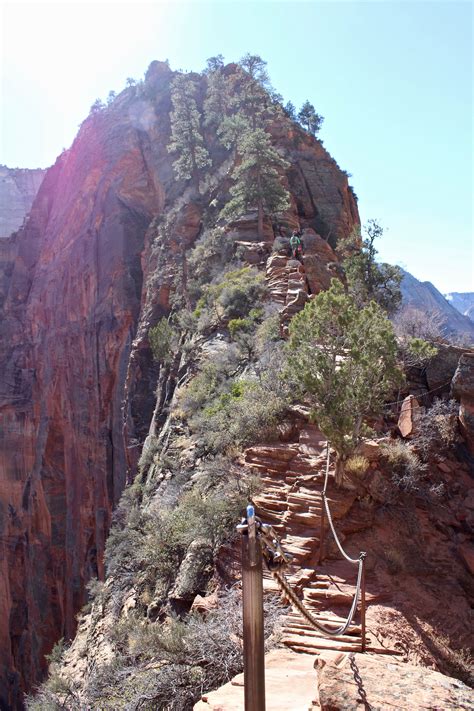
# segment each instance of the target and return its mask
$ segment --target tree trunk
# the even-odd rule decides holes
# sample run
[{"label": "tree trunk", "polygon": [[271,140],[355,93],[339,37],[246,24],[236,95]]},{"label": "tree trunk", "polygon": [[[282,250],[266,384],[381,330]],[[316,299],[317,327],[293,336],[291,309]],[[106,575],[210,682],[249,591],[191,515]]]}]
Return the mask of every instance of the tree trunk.
[{"label": "tree trunk", "polygon": [[337,454],[336,458],[335,469],[335,482],[338,487],[342,485],[344,477],[344,473],[345,459],[341,455]]},{"label": "tree trunk", "polygon": [[260,200],[259,199],[258,206],[258,228],[257,226],[258,236],[259,240],[263,240],[264,234],[264,217],[262,201]]}]

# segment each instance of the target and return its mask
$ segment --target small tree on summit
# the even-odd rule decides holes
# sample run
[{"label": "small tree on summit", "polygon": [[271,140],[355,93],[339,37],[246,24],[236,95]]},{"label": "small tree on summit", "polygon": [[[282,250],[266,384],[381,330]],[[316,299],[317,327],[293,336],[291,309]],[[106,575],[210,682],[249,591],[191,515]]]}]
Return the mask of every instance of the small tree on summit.
[{"label": "small tree on summit", "polygon": [[307,100],[301,108],[298,114],[298,120],[305,129],[311,134],[316,135],[319,131],[324,120],[324,118],[318,114],[316,112],[313,105]]},{"label": "small tree on summit", "polygon": [[241,157],[241,161],[234,169],[232,176],[236,182],[230,189],[232,197],[220,214],[225,218],[230,218],[238,216],[257,206],[258,214],[258,238],[263,239],[263,221],[265,213],[274,215],[289,208],[289,193],[282,185],[279,172],[289,167],[288,162],[282,158],[272,145],[270,136],[264,129],[258,128],[244,133],[238,144],[237,151]]},{"label": "small tree on summit", "polygon": [[284,109],[284,111],[287,116],[290,120],[295,121],[297,120],[296,111],[296,109],[294,105],[291,101],[289,101],[285,104]]},{"label": "small tree on summit", "polygon": [[171,95],[173,106],[173,110],[170,115],[171,123],[171,141],[168,146],[168,151],[179,155],[172,165],[178,178],[191,179],[198,183],[200,171],[211,163],[208,151],[204,146],[204,142],[200,127],[200,114],[198,110],[195,97],[196,93],[196,86],[193,80],[184,75],[179,75],[173,80]]},{"label": "small tree on summit", "polygon": [[218,54],[218,55],[211,57],[206,60],[206,68],[204,71],[205,74],[209,74],[213,72],[217,71],[223,68],[225,63],[224,58],[222,54]]}]

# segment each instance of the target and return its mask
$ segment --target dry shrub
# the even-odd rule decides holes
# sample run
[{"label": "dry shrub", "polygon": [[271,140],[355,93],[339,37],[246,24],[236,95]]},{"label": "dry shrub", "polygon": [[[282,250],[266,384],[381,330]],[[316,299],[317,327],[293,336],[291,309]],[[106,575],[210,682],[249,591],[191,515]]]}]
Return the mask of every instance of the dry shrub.
[{"label": "dry shrub", "polygon": [[389,444],[383,444],[381,447],[382,456],[386,463],[391,475],[391,480],[395,487],[405,492],[410,493],[415,492],[419,489],[423,474],[426,469],[426,465],[422,462],[420,458],[409,444],[400,440],[397,440]]},{"label": "dry shrub", "polygon": [[370,465],[369,460],[365,456],[359,455],[353,455],[346,461],[344,469],[345,469],[345,473],[359,477],[364,475],[368,469]]},{"label": "dry shrub", "polygon": [[[136,616],[131,616],[122,623],[119,636],[121,650],[113,664],[101,668],[90,681],[86,690],[87,701],[91,708],[134,709],[172,711],[191,711],[194,704],[202,694],[225,683],[242,670],[242,639],[241,596],[236,589],[224,593],[219,600],[219,606],[204,618],[197,614],[193,614],[183,621],[169,619],[164,623],[151,623]],[[265,605],[265,636],[268,644],[272,640],[282,612],[281,606],[273,599],[267,599]]]},{"label": "dry shrub", "polygon": [[425,462],[429,460],[430,455],[447,451],[452,448],[459,438],[458,418],[459,404],[454,400],[445,400],[437,399],[430,408],[420,415],[417,425],[417,429],[413,441],[422,458]]}]

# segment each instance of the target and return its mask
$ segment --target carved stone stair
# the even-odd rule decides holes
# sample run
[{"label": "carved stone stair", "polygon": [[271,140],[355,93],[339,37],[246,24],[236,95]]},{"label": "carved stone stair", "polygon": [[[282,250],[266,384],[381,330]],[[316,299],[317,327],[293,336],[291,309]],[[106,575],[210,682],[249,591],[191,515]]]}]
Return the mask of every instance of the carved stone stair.
[{"label": "carved stone stair", "polygon": [[279,311],[281,332],[284,336],[288,333],[288,325],[292,317],[303,309],[309,298],[304,266],[299,261],[277,253],[269,256],[266,265],[266,278],[267,286],[274,301],[282,306]]},{"label": "carved stone stair", "polygon": [[[277,533],[285,551],[292,555],[292,563],[287,573],[287,578],[300,599],[316,618],[329,627],[340,627],[349,611],[355,590],[357,568],[343,560],[325,561],[322,567],[318,565],[322,499],[321,494],[324,476],[326,443],[315,427],[310,426],[301,432],[299,444],[278,444],[249,448],[246,453],[246,462],[261,473],[263,491],[255,498],[256,512],[263,522],[270,523]],[[363,649],[358,613],[346,633],[330,639],[313,628],[300,612],[292,610],[285,617],[281,642],[294,651],[317,655],[324,650],[334,650],[344,652],[359,652]],[[352,506],[355,494],[337,490],[331,480],[328,492],[330,506],[334,521],[343,518]],[[264,589],[266,593],[279,593],[277,584],[268,571],[264,571]],[[367,633],[366,641],[367,651],[394,654],[398,652],[382,648]],[[366,592],[367,603],[375,601],[375,596]]]}]

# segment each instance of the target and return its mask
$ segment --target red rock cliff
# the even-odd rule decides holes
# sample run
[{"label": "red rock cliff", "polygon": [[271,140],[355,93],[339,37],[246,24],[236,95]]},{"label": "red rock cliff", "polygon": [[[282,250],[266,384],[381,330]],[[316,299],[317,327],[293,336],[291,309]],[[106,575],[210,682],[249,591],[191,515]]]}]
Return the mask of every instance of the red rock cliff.
[{"label": "red rock cliff", "polygon": [[[151,246],[157,232],[149,224],[179,197],[185,186],[173,182],[171,160],[165,147],[169,139],[169,69],[165,64],[152,63],[143,90],[126,89],[109,108],[86,119],[71,149],[60,156],[44,179],[25,227],[12,238],[0,242],[0,300],[1,314],[0,381],[0,708],[22,708],[21,693],[39,682],[46,669],[44,656],[61,636],[69,637],[75,632],[75,616],[85,600],[84,587],[89,578],[103,575],[103,552],[112,510],[126,482],[128,454],[144,439],[155,402],[149,400],[157,374],[144,339],[148,324],[167,309],[171,263],[162,268]],[[348,232],[358,219],[357,207],[344,175],[318,141],[306,137],[297,149],[291,149],[291,136],[275,137],[287,149],[293,165],[288,177],[298,218],[331,241]],[[191,244],[200,230],[200,206],[189,204],[179,212],[173,242]]]}]

